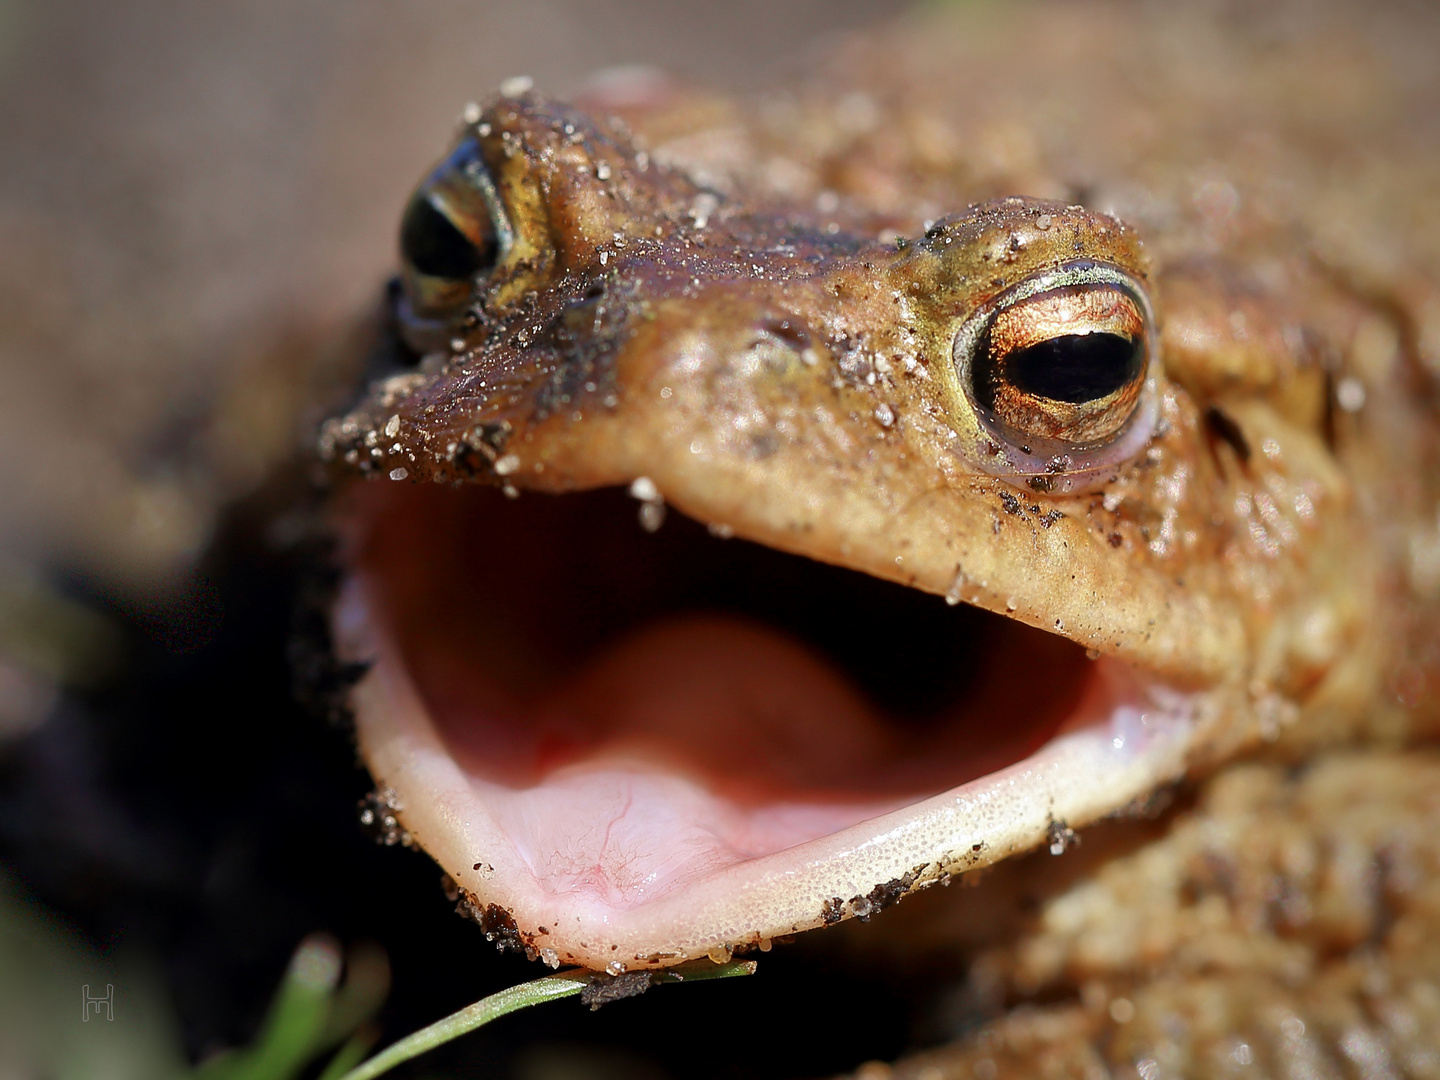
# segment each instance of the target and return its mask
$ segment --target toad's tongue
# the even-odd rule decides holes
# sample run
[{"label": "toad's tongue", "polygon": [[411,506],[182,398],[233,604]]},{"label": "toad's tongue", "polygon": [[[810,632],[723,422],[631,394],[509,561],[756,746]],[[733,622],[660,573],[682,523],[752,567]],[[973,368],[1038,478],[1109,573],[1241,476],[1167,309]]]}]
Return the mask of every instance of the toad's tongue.
[{"label": "toad's tongue", "polygon": [[[335,612],[340,653],[373,662],[354,698],[361,750],[382,788],[392,790],[402,825],[466,891],[490,931],[547,959],[602,968],[651,966],[749,945],[882,907],[907,890],[1036,844],[1060,823],[1085,821],[1134,799],[1179,770],[1189,721],[1189,703],[1105,659],[1072,667],[990,658],[1007,676],[974,689],[948,723],[922,732],[895,728],[837,667],[791,636],[744,617],[675,614],[629,629],[573,672],[550,676],[528,694],[517,694],[482,648],[456,639],[453,622],[436,613],[438,632],[428,635],[404,602],[406,574],[375,557],[357,559]],[[1034,667],[1071,684],[1058,694],[1037,694],[1022,675]]]},{"label": "toad's tongue", "polygon": [[[701,614],[668,617],[632,631],[527,707],[495,708],[496,695],[487,695],[447,664],[432,668],[425,657],[405,660],[421,681],[420,695],[448,748],[466,771],[518,788],[597,769],[659,771],[686,776],[742,805],[803,800],[808,804],[848,803],[871,809],[926,791],[937,791],[1016,761],[1042,744],[1068,715],[1073,692],[1060,694],[1040,716],[1012,715],[1026,706],[996,702],[977,719],[973,710],[954,716],[948,728],[925,731],[923,754],[915,732],[896,728],[826,659],[788,635],[735,615]],[[967,737],[966,719],[988,728],[983,739]],[[1089,673],[1078,670],[1074,692]]]}]

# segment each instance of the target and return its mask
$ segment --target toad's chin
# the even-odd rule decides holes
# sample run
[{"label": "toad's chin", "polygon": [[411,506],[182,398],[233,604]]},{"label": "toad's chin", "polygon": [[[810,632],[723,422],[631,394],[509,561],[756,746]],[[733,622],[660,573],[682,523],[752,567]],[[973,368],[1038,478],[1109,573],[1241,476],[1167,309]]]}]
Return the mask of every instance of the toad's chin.
[{"label": "toad's chin", "polygon": [[546,960],[616,972],[729,953],[853,916],[866,917],[910,892],[1044,842],[1062,846],[1068,828],[1126,807],[1181,771],[1194,723],[1192,699],[1107,658],[1089,659],[1077,644],[1017,622],[873,578],[713,534],[675,514],[654,534],[638,528],[634,503],[618,491],[505,499],[496,490],[377,483],[353,487],[341,513],[346,569],[333,623],[340,656],[370,664],[352,694],[360,748],[403,832],[442,864],[490,935]]}]

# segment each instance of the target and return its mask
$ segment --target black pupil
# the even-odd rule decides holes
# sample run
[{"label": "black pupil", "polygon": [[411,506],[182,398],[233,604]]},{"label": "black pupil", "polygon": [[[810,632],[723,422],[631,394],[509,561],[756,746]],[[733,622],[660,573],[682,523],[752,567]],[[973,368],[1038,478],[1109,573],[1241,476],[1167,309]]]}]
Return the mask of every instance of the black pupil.
[{"label": "black pupil", "polygon": [[1005,360],[1005,369],[1011,384],[1023,393],[1074,404],[1081,404],[1103,398],[1131,383],[1140,375],[1144,356],[1141,342],[1111,333],[1092,333],[1080,335],[1062,335],[1013,352]]},{"label": "black pupil", "polygon": [[440,278],[461,279],[473,276],[494,257],[494,244],[486,245],[487,250],[480,250],[443,214],[422,193],[411,200],[404,216],[401,231],[401,246],[403,254],[413,268],[421,274]]}]

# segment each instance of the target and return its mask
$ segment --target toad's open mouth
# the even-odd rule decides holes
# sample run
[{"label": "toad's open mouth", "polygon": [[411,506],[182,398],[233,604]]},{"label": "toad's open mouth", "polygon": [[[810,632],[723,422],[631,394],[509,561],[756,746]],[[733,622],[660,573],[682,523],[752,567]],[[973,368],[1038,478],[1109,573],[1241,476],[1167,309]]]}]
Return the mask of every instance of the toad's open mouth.
[{"label": "toad's open mouth", "polygon": [[350,571],[335,618],[341,653],[374,663],[354,695],[361,748],[379,783],[394,792],[402,824],[486,913],[486,926],[548,960],[616,970],[717,954],[882,907],[907,891],[1007,855],[1133,800],[1179,769],[1190,719],[1187,699],[1061,637],[968,606],[736,539],[724,540],[677,514],[651,535],[635,524],[635,503],[618,490],[508,500],[492,488],[367,484],[353,489],[347,514]]}]

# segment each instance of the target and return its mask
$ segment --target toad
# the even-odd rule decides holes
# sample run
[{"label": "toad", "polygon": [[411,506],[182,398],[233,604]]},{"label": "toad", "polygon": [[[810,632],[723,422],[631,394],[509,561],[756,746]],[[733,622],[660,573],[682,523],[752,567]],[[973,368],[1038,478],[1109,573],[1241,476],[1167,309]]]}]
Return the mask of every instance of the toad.
[{"label": "toad", "polygon": [[[358,743],[379,788],[366,813],[390,838],[433,855],[489,937],[547,962],[621,973],[747,949],[887,908],[908,895],[1039,846],[1063,852],[1083,825],[1150,806],[1157,793],[1263,744],[1290,756],[1360,738],[1401,741],[1435,731],[1440,539],[1436,398],[1440,249],[1422,194],[1437,177],[1436,143],[1375,122],[1406,103],[1403,70],[1351,52],[1329,23],[1272,52],[1262,16],[1217,37],[1197,15],[1043,6],[1034,40],[995,43],[953,13],[861,43],[806,89],[746,107],[632,72],[598,84],[572,108],[514,81],[464,116],[453,146],[416,189],[401,222],[402,271],[370,390],[322,431],[343,569],[332,633],[357,678],[351,695]],[[1323,78],[1300,87],[1289,65],[1300,52]]]}]

